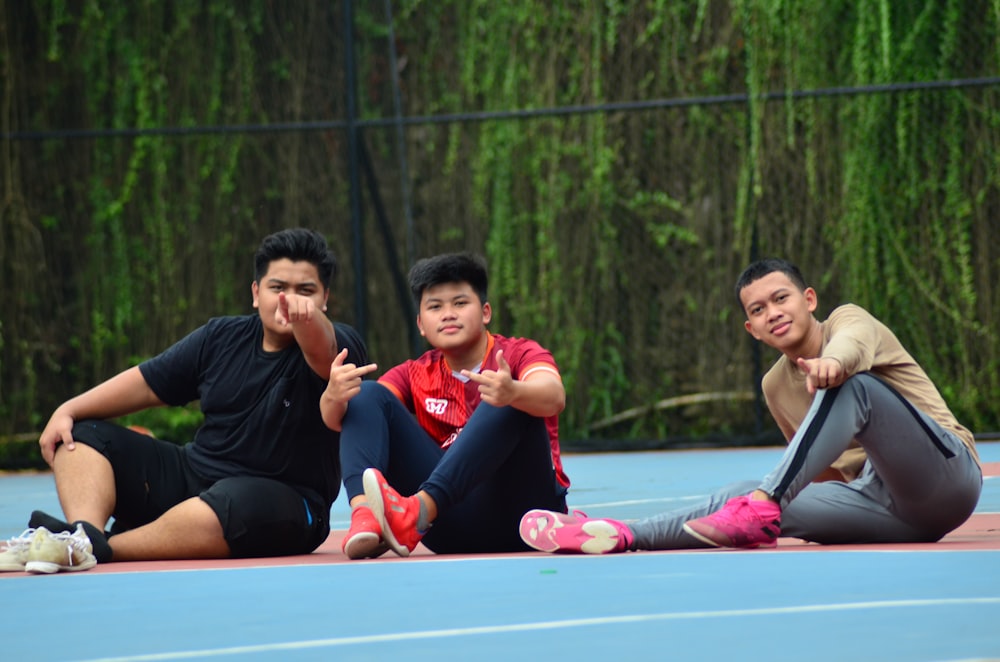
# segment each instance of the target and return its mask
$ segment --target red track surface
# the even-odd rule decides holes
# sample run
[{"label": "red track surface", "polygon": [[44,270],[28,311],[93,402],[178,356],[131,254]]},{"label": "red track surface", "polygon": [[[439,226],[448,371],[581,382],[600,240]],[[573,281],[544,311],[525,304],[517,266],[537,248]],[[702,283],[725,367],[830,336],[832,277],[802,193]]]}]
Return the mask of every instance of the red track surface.
[{"label": "red track surface", "polygon": [[[1000,513],[973,514],[967,522],[937,543],[893,544],[868,544],[828,546],[809,543],[794,538],[781,538],[777,551],[793,552],[833,550],[840,551],[885,551],[889,552],[932,551],[1000,550]],[[339,550],[345,531],[334,531],[323,545],[313,554],[277,558],[186,561],[127,562],[98,565],[91,573],[148,572],[165,571],[221,569],[255,567],[332,564],[351,562]],[[442,560],[468,558],[464,556],[437,556],[422,546],[418,546],[411,556],[424,560],[435,559]],[[1000,476],[1000,462],[983,464],[984,476]],[[407,562],[389,552],[379,560],[354,561],[353,563],[393,562]],[[661,552],[641,552],[645,554],[671,554],[692,552],[665,551]],[[713,550],[703,553],[738,553],[731,550]],[[15,576],[22,573],[8,573]]]}]

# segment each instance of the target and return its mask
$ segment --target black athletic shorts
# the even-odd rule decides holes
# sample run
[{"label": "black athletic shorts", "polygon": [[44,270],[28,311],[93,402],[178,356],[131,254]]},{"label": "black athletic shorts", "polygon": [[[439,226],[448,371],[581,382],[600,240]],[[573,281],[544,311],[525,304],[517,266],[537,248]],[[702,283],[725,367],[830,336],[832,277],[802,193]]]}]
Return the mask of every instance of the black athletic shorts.
[{"label": "black athletic shorts", "polygon": [[152,522],[178,503],[197,496],[210,506],[219,519],[233,558],[275,556],[310,553],[322,544],[329,534],[329,506],[314,492],[269,478],[249,476],[235,476],[213,481],[201,477],[190,467],[183,447],[145,435],[109,422],[92,420],[77,423],[73,429],[73,439],[96,449],[110,461],[115,476],[116,502],[112,532],[117,533]]}]

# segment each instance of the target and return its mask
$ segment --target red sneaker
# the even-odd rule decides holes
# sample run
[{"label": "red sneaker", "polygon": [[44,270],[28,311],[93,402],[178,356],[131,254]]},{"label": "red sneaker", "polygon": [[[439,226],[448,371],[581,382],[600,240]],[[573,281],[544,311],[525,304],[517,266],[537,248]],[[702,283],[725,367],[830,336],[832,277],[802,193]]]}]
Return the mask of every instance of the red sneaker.
[{"label": "red sneaker", "polygon": [[403,497],[388,484],[381,472],[376,469],[370,468],[364,471],[363,476],[364,491],[370,508],[380,526],[386,542],[398,555],[405,557],[417,546],[424,534],[416,530],[420,511],[420,505],[418,496]]},{"label": "red sneaker", "polygon": [[343,541],[342,548],[343,553],[350,559],[377,558],[390,549],[382,537],[382,530],[371,509],[365,504],[352,509],[350,528]]},{"label": "red sneaker", "polygon": [[711,515],[686,522],[683,527],[686,532],[705,543],[718,547],[746,548],[769,547],[776,546],[776,541],[780,534],[780,507],[770,500],[751,500],[748,494],[728,500],[722,508]]},{"label": "red sneaker", "polygon": [[575,553],[598,554],[625,552],[632,548],[634,536],[629,528],[623,523],[616,520],[600,518],[589,518],[579,510],[569,514],[546,510],[536,509],[527,512],[520,521],[519,530],[520,536],[525,543],[536,550],[553,553]]}]

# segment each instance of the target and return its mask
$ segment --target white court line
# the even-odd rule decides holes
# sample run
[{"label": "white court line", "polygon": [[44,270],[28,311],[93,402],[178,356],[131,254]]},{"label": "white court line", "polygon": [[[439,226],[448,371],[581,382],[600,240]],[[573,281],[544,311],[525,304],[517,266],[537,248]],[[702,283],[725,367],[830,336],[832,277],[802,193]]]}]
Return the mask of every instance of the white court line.
[{"label": "white court line", "polygon": [[963,606],[1000,604],[1000,597],[895,600],[753,609],[686,612],[673,612],[535,622],[506,625],[431,630],[313,640],[221,648],[171,652],[122,657],[98,658],[84,662],[111,662],[173,660],[228,656],[267,652],[324,648],[362,644],[433,639],[442,639],[478,635],[612,625],[660,621],[734,617],[785,615],[794,614],[917,607]]},{"label": "white court line", "polygon": [[685,502],[702,500],[706,499],[711,495],[693,495],[695,496],[673,497],[669,497],[650,499],[640,499],[577,505],[575,504],[570,508],[579,510],[588,509],[640,505],[656,503]]}]

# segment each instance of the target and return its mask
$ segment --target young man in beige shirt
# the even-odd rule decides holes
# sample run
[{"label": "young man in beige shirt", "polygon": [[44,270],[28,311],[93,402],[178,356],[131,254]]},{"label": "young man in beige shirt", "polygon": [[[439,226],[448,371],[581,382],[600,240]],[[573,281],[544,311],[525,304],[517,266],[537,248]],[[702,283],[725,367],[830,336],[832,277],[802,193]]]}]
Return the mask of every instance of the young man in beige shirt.
[{"label": "young man in beige shirt", "polygon": [[745,328],[753,337],[783,353],[763,378],[763,390],[770,411],[789,443],[777,467],[761,481],[738,482],[719,491],[700,504],[629,523],[537,510],[525,513],[519,531],[526,543],[541,551],[597,553],[707,547],[772,547],[780,534],[820,543],[888,543],[936,541],[963,523],[973,513],[982,488],[982,475],[972,433],[958,422],[929,378],[889,329],[861,307],[849,303],[835,309],[824,322],[816,319],[817,295],[793,264],[776,258],[752,263],[737,280],[736,295],[746,315]]}]

